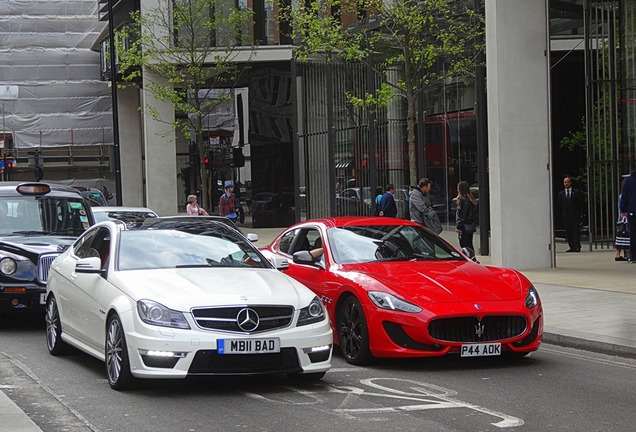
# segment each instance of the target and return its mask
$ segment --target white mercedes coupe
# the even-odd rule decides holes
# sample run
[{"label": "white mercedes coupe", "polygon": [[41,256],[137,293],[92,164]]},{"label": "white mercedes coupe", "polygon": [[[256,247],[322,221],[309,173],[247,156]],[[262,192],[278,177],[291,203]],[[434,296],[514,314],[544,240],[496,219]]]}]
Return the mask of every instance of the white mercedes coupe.
[{"label": "white mercedes coupe", "polygon": [[131,228],[119,221],[108,221],[97,224],[83,234],[53,262],[48,278],[46,297],[46,340],[51,355],[62,355],[69,344],[103,361],[110,386],[117,390],[128,388],[138,383],[138,378],[182,378],[200,375],[286,374],[297,379],[320,380],[331,366],[332,336],[328,315],[320,299],[303,285],[281,272],[287,265],[287,260],[273,258],[271,263],[255,248],[247,237],[223,222],[207,219],[199,221],[147,219],[141,227]]}]

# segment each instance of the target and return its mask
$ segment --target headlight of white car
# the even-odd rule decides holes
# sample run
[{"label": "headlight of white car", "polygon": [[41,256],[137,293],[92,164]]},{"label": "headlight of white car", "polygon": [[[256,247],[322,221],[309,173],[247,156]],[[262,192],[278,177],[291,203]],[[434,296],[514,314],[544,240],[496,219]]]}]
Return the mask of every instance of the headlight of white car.
[{"label": "headlight of white car", "polygon": [[151,325],[185,329],[190,329],[190,327],[182,313],[177,311],[172,310],[154,301],[144,299],[137,302],[137,310],[142,321]]},{"label": "headlight of white car", "polygon": [[378,292],[372,291],[368,293],[368,295],[375,305],[379,307],[384,309],[395,310],[412,313],[418,313],[422,311],[420,307],[410,303],[395,296],[385,292]]},{"label": "headlight of white car", "polygon": [[533,286],[530,286],[525,300],[525,304],[527,308],[531,309],[537,306],[539,302],[539,298],[538,294],[536,290]]},{"label": "headlight of white car", "polygon": [[297,326],[301,326],[319,322],[325,319],[326,315],[325,310],[322,303],[316,295],[312,300],[308,306],[300,310],[300,313]]}]

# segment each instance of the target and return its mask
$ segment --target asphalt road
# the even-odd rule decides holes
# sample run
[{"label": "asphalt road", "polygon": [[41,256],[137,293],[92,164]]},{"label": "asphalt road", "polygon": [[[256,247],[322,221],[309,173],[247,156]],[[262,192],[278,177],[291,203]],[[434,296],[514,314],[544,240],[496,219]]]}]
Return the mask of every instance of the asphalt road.
[{"label": "asphalt road", "polygon": [[480,360],[453,358],[414,360],[384,360],[366,368],[349,366],[338,354],[334,359],[334,367],[320,383],[298,384],[281,377],[202,378],[174,381],[144,381],[139,389],[122,393],[111,390],[106,381],[103,364],[87,355],[75,352],[63,357],[51,357],[46,350],[43,325],[19,321],[0,323],[0,388],[26,412],[44,432],[71,431],[188,431],[345,431],[349,432],[398,431],[493,431],[503,430],[538,431],[633,431],[636,427],[636,360],[613,357],[547,345],[538,352],[522,359],[501,358]]}]

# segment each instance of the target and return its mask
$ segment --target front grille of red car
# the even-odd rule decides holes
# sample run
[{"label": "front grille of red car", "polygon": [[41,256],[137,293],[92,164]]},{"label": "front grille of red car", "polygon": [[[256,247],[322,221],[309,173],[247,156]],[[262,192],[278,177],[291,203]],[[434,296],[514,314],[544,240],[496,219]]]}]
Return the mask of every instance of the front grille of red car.
[{"label": "front grille of red car", "polygon": [[[193,309],[192,312],[194,318],[199,327],[206,330],[216,330],[240,333],[257,333],[287,327],[291,324],[294,312],[294,308],[290,306],[231,306],[229,307],[201,308]],[[258,327],[254,330],[250,332],[246,332],[239,327],[237,319],[239,312],[245,308],[249,308],[258,314],[259,322]]]},{"label": "front grille of red car", "polygon": [[463,343],[482,342],[505,340],[517,337],[523,334],[527,327],[527,321],[524,316],[510,315],[504,316],[485,316],[481,320],[477,317],[461,317],[434,319],[429,323],[428,330],[430,336],[434,339],[447,342],[459,342]]},{"label": "front grille of red car", "polygon": [[188,373],[192,375],[232,375],[253,374],[276,373],[289,373],[298,372],[302,370],[299,365],[296,349],[292,347],[282,348],[279,353],[255,354],[218,354],[216,350],[201,350],[197,352],[189,369]]}]

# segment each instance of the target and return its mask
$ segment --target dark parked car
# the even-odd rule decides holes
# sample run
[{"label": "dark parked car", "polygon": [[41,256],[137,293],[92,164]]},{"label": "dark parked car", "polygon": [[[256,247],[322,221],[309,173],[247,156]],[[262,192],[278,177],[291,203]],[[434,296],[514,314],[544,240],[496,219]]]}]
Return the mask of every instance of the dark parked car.
[{"label": "dark parked car", "polygon": [[100,189],[80,186],[71,186],[75,189],[79,191],[91,207],[104,206],[108,206],[108,202]]},{"label": "dark parked car", "polygon": [[55,258],[75,241],[77,237],[95,223],[89,206],[79,191],[71,187],[44,183],[0,182],[0,314],[44,311],[46,282],[50,267]]},{"label": "dark parked car", "polygon": [[357,187],[352,187],[342,190],[336,197],[336,214],[339,216],[358,216],[373,215],[374,207],[374,199],[372,196],[372,192],[370,187],[365,187],[361,188]]}]

